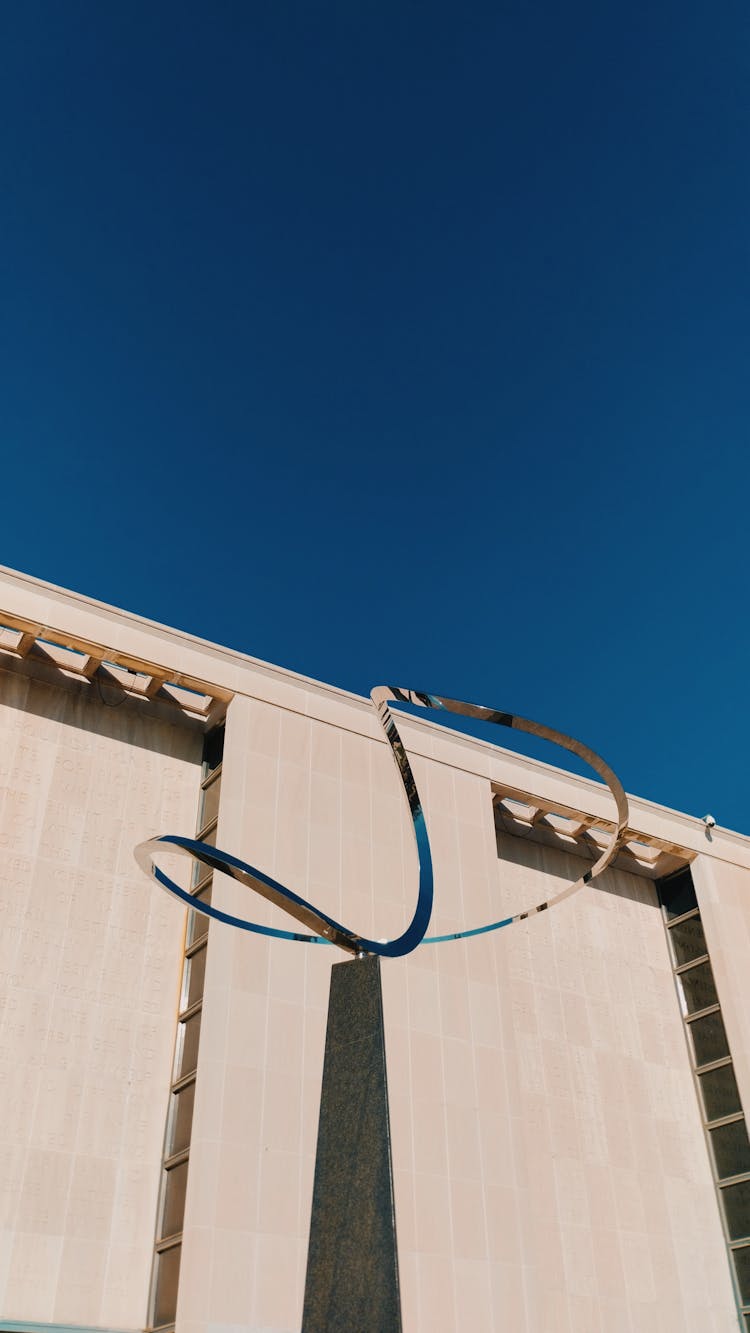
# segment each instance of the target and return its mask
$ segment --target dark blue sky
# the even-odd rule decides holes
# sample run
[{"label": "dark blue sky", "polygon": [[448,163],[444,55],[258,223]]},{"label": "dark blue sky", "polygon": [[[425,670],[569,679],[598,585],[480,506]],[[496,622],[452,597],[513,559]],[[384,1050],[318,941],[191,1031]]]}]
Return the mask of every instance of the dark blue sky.
[{"label": "dark blue sky", "polygon": [[7,6],[0,22],[0,180],[3,493],[0,562],[361,693],[383,680],[483,701],[568,730],[603,752],[630,790],[748,832],[748,545],[750,21],[745,4],[393,4],[34,4]]}]

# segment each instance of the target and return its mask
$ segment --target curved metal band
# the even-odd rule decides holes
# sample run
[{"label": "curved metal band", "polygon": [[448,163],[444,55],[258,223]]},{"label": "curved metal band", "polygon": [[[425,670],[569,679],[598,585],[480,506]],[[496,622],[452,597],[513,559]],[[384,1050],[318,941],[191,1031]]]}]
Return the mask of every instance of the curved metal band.
[{"label": "curved metal band", "polygon": [[[595,878],[612,862],[624,840],[628,818],[627,796],[615,774],[595,752],[566,735],[517,716],[440,696],[379,686],[370,693],[395,762],[409,810],[417,849],[419,873],[417,901],[411,922],[397,939],[390,941],[372,940],[346,927],[264,873],[237,858],[206,843],[173,834],[144,841],[135,850],[136,861],[146,874],[197,912],[239,928],[270,937],[317,944],[335,944],[350,952],[395,957],[411,952],[422,943],[438,943],[487,933],[524,919],[562,901]],[[579,879],[548,900],[512,916],[481,926],[442,936],[426,937],[433,904],[433,871],[430,847],[422,806],[409,761],[389,706],[389,702],[412,704],[423,708],[443,710],[520,730],[552,742],[583,759],[604,781],[612,794],[617,810],[617,828],[611,843],[593,865]],[[160,846],[189,856],[213,870],[219,870],[286,911],[293,918],[318,933],[312,934],[282,930],[237,917],[199,900],[175,883],[155,862],[152,855]]]},{"label": "curved metal band", "polygon": [[[392,941],[372,940],[346,927],[264,873],[233,856],[205,843],[174,835],[167,835],[149,840],[139,845],[135,851],[136,860],[145,873],[198,912],[251,932],[278,938],[317,944],[335,944],[352,953],[364,952],[389,957],[401,956],[414,950],[423,939],[431,917],[433,897],[433,873],[430,847],[422,806],[408,759],[386,701],[378,706],[378,714],[397,766],[410,814],[418,855],[419,877],[417,900],[412,920],[400,936]],[[210,904],[202,903],[174,882],[153,860],[153,854],[159,846],[188,855],[209,868],[222,871],[287,912],[296,920],[319,933],[312,935],[269,927],[224,912]]]},{"label": "curved metal band", "polygon": [[519,716],[456,700],[446,697],[384,687],[372,691],[373,702],[387,699],[428,709],[443,710],[482,721],[515,729],[551,742],[577,756],[598,774],[610,790],[616,806],[617,818],[615,833],[610,843],[595,862],[578,879],[550,898],[521,912],[478,927],[439,936],[424,937],[423,944],[440,943],[491,932],[520,921],[556,905],[571,896],[602,873],[614,860],[624,841],[628,828],[629,811],[626,793],[615,773],[597,753],[572,737]]}]

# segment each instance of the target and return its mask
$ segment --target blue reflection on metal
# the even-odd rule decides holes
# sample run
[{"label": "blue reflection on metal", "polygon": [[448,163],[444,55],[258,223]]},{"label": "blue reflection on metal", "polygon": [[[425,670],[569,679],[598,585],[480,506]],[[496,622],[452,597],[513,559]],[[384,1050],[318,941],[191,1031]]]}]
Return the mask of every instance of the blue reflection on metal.
[{"label": "blue reflection on metal", "polygon": [[[489,933],[527,918],[562,901],[599,875],[613,860],[627,835],[628,809],[626,794],[615,774],[595,752],[566,735],[514,715],[440,696],[388,687],[377,687],[370,694],[397,768],[411,818],[418,859],[418,895],[413,918],[399,938],[389,941],[370,939],[346,927],[258,869],[206,843],[175,835],[166,835],[143,842],[134,852],[141,868],[159,884],[200,913],[244,930],[280,939],[317,944],[334,944],[352,953],[367,953],[390,957],[404,956],[423,943],[441,943]],[[427,827],[412,770],[388,703],[410,704],[429,709],[437,709],[520,730],[556,744],[581,758],[604,780],[614,799],[617,811],[616,830],[608,847],[585,873],[554,896],[522,912],[485,925],[439,936],[426,936],[433,907],[433,867]],[[284,930],[243,919],[199,900],[172,880],[153,860],[153,853],[160,847],[185,854],[211,869],[221,871],[282,909],[299,922],[313,930],[314,934]]]}]

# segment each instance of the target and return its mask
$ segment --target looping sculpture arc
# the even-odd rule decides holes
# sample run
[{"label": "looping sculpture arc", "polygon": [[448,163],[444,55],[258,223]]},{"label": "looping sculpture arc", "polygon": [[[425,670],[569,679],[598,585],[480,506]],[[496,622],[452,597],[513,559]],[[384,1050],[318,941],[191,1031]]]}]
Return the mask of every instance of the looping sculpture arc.
[{"label": "looping sculpture arc", "polygon": [[[441,696],[390,687],[376,687],[370,695],[394,759],[410,812],[418,855],[418,891],[414,915],[401,936],[391,941],[373,940],[340,923],[258,869],[206,843],[177,835],[158,836],[137,846],[134,856],[145,873],[196,911],[247,931],[282,939],[317,944],[334,944],[351,953],[397,957],[410,953],[422,943],[440,943],[495,931],[555,906],[601,874],[611,864],[627,836],[628,802],[622,785],[610,767],[591,749],[565,734],[515,715]],[[579,878],[552,897],[517,914],[448,935],[427,937],[433,902],[433,872],[430,845],[422,806],[412,769],[388,703],[392,702],[439,710],[514,729],[551,742],[582,759],[605,782],[614,800],[617,814],[615,833],[597,860]],[[278,929],[241,918],[200,901],[173,881],[155,862],[152,855],[160,848],[188,855],[208,868],[221,871],[287,912],[293,919],[316,932],[312,934]]]}]

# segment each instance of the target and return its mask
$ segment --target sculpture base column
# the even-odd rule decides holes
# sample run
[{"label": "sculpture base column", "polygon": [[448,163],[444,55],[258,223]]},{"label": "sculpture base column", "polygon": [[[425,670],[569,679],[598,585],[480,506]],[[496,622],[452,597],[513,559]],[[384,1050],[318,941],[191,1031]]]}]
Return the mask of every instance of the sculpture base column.
[{"label": "sculpture base column", "polygon": [[334,965],[332,969],[302,1329],[306,1333],[401,1333],[401,1321],[380,969],[380,958],[372,956]]}]

